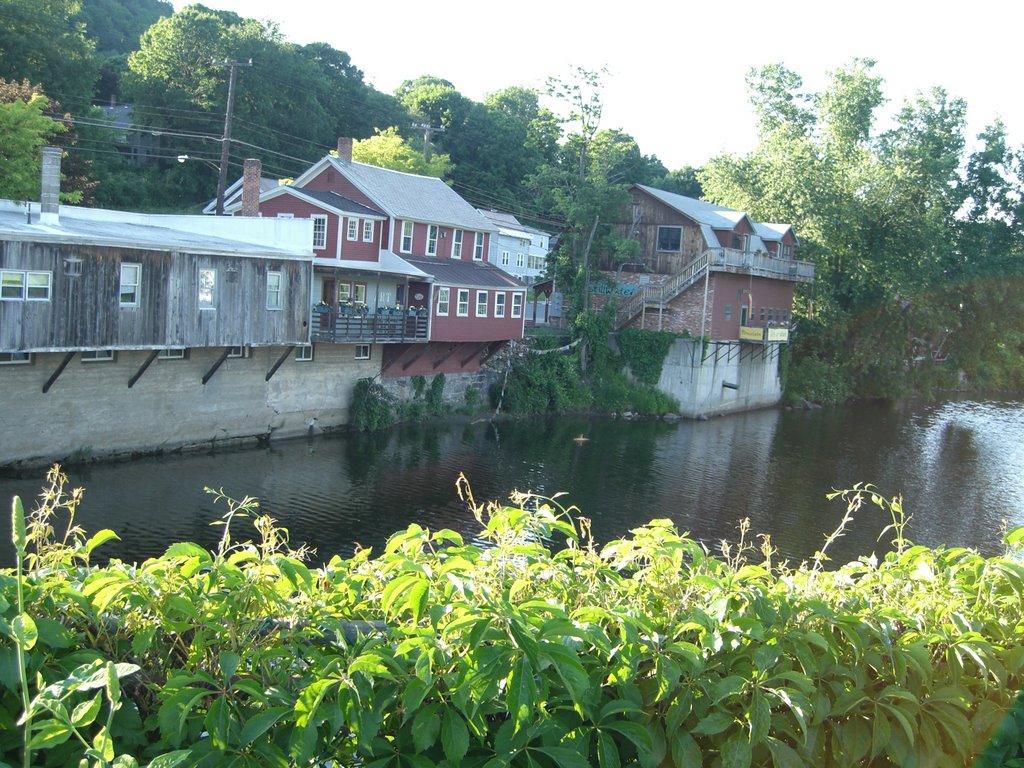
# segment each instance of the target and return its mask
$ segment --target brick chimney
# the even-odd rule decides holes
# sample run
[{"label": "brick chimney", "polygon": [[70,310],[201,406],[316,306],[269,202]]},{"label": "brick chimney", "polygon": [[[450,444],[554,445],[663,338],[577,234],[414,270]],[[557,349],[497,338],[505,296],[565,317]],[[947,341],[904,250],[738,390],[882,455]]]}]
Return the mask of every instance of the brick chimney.
[{"label": "brick chimney", "polygon": [[353,139],[350,137],[339,137],[337,147],[338,157],[346,162],[352,162],[352,157]]},{"label": "brick chimney", "polygon": [[249,158],[244,160],[243,171],[241,207],[240,215],[252,217],[259,216],[259,209],[261,189],[261,160]]},{"label": "brick chimney", "polygon": [[60,171],[62,151],[59,147],[45,145],[42,149],[41,178],[41,212],[40,221],[45,224],[57,224],[59,220]]}]

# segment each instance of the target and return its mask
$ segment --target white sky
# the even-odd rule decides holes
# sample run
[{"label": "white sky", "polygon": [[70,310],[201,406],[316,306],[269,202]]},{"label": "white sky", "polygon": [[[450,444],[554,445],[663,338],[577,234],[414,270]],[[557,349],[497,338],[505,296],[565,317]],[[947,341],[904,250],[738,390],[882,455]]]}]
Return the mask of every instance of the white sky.
[{"label": "white sky", "polygon": [[[1019,87],[1024,6],[1019,0],[978,0],[974,2],[875,0],[846,3],[799,0],[704,2],[581,3],[570,0],[520,0],[507,6],[484,2],[347,2],[328,6],[326,0],[203,0],[207,7],[231,10],[245,17],[276,21],[286,40],[299,44],[320,41],[347,52],[368,83],[389,94],[404,80],[429,74],[449,80],[462,95],[480,101],[488,93],[514,85],[543,89],[547,76],[567,77],[571,67],[608,68],[601,128],[619,128],[635,138],[644,154],[656,154],[669,169],[700,164],[723,151],[742,154],[754,148],[757,126],[747,99],[745,76],[750,68],[779,61],[803,77],[805,91],[822,88],[828,73],[856,57],[873,58],[891,109],[936,85],[968,102],[968,141],[998,116],[1004,119],[1012,145],[1024,143],[1024,98]],[[172,0],[178,9],[190,3]]]}]

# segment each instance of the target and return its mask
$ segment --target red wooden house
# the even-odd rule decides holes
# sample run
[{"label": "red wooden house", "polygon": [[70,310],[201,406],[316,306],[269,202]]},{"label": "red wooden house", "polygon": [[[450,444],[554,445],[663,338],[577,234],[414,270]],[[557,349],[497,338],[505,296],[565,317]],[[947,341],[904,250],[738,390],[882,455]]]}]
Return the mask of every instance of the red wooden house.
[{"label": "red wooden house", "polygon": [[713,341],[787,342],[795,284],[814,282],[814,265],[792,259],[798,241],[790,225],[757,223],[746,213],[642,185],[632,186],[632,203],[619,226],[623,235],[639,242],[645,275],[627,278],[633,285],[618,286],[617,325],[626,325],[703,334]]},{"label": "red wooden house", "polygon": [[314,219],[314,278],[311,340],[315,343],[356,345],[356,357],[373,356],[378,349],[383,376],[429,375],[475,371],[511,339],[523,338],[526,287],[485,261],[494,226],[441,180],[362,164],[351,160],[352,139],[339,139],[338,152],[326,156],[291,183],[260,195],[260,215]]}]

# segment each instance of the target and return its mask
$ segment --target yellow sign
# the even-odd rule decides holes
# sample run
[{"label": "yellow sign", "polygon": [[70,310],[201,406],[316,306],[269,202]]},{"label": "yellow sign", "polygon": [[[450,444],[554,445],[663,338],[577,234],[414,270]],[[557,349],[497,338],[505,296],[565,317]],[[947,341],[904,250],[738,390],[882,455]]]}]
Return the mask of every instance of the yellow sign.
[{"label": "yellow sign", "polygon": [[739,338],[741,341],[762,342],[764,337],[764,329],[757,327],[741,326]]},{"label": "yellow sign", "polygon": [[766,339],[769,342],[780,342],[784,343],[788,342],[789,332],[789,328],[768,328]]}]

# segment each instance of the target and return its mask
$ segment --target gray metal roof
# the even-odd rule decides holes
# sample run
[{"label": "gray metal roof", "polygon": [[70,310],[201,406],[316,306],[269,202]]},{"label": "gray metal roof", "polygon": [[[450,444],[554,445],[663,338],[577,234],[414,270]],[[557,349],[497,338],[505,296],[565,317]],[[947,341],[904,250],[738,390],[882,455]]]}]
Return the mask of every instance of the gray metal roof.
[{"label": "gray metal roof", "polygon": [[339,260],[318,258],[314,259],[314,266],[319,267],[336,268],[340,270],[406,276],[429,280],[431,275],[399,256],[390,251],[380,251],[378,262],[371,262],[359,260]]},{"label": "gray metal roof", "polygon": [[495,230],[492,224],[473,207],[439,178],[416,175],[344,160],[330,155],[329,160],[333,167],[382,208],[384,212],[396,219],[433,223],[471,230],[491,232]]},{"label": "gray metal roof", "polygon": [[[662,202],[689,217],[699,224],[705,224],[716,229],[733,229],[735,225],[744,214],[700,200],[638,184],[636,186]],[[732,215],[739,213],[739,218]]]},{"label": "gray metal roof", "polygon": [[775,223],[755,223],[756,230],[763,240],[774,241],[778,241],[782,239],[786,233],[792,231],[792,225]]},{"label": "gray metal roof", "polygon": [[352,213],[362,216],[370,216],[380,218],[386,218],[386,214],[382,212],[356,202],[334,192],[312,190],[287,186],[287,192],[307,197],[324,204],[336,210],[348,213]]},{"label": "gray metal roof", "polygon": [[435,278],[436,282],[447,285],[493,288],[522,288],[521,284],[509,275],[498,268],[485,263],[447,259],[413,258],[406,256],[404,260]]},{"label": "gray metal roof", "polygon": [[142,214],[127,212],[60,206],[58,220],[54,223],[41,223],[39,205],[33,203],[28,210],[24,204],[0,199],[0,240],[99,245],[161,251],[174,251],[304,260],[312,260],[312,233],[310,220],[294,219],[265,219],[253,217],[225,217]]}]

